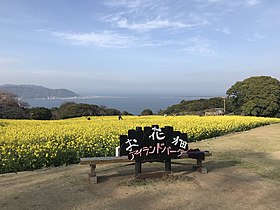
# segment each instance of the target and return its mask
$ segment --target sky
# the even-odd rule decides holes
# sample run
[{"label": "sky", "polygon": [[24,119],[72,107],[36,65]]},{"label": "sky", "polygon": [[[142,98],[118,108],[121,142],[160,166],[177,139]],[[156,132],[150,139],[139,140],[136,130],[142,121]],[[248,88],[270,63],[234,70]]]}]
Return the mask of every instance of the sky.
[{"label": "sky", "polygon": [[78,93],[88,95],[153,95],[178,96],[218,96],[225,95],[227,89],[237,82],[252,76],[266,75],[280,80],[280,0],[78,0],[0,0],[0,84],[29,84],[40,85],[50,88],[66,88]]}]

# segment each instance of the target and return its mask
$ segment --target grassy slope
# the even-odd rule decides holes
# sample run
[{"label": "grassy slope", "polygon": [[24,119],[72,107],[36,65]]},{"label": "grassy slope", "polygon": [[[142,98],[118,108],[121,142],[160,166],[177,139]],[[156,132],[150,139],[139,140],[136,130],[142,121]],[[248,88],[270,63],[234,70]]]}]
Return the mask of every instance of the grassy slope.
[{"label": "grassy slope", "polygon": [[247,131],[236,134],[232,134],[222,137],[215,138],[191,144],[190,147],[196,147],[201,148],[212,151],[213,155],[210,159],[209,157],[210,162],[208,163],[212,168],[220,164],[221,168],[224,164],[224,166],[238,165],[242,167],[246,168],[264,177],[271,179],[276,180],[280,182],[280,163],[279,165],[280,157],[280,124],[276,124],[267,126],[254,129],[250,131]]}]

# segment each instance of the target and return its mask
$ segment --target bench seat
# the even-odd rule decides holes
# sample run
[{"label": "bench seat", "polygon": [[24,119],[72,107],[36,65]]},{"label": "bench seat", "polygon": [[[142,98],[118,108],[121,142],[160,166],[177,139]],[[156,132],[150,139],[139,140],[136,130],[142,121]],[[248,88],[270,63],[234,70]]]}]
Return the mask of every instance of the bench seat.
[{"label": "bench seat", "polygon": [[[129,160],[127,156],[111,156],[107,157],[96,157],[80,158],[80,164],[83,165],[90,165],[91,170],[89,174],[89,181],[96,184],[97,182],[97,178],[95,168],[96,170],[96,164],[105,164],[114,163],[127,162],[134,163],[134,161]],[[207,173],[207,169],[206,168],[202,166],[202,162],[201,155],[203,152],[203,157],[210,156],[213,154],[208,151],[195,151],[187,153],[183,153],[180,158],[180,159],[189,158],[195,159],[197,160],[197,164],[193,166],[193,169],[202,173]],[[135,163],[136,171],[136,176],[138,176],[141,172],[141,163]],[[169,162],[165,162],[166,166],[166,171],[171,171],[171,161],[167,161]]]}]

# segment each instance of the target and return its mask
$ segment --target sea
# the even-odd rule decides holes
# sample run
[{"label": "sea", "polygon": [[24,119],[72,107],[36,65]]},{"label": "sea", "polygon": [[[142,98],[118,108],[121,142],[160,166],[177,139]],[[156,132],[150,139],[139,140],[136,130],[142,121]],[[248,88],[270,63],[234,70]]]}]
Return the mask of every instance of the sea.
[{"label": "sea", "polygon": [[22,99],[22,101],[27,102],[30,107],[42,107],[49,108],[58,107],[62,104],[66,102],[84,103],[89,104],[94,104],[100,106],[105,106],[108,108],[112,108],[117,109],[121,111],[126,111],[134,115],[138,115],[145,109],[151,109],[155,114],[162,110],[166,109],[170,106],[180,103],[183,100],[193,100],[203,98],[210,98],[206,96],[185,96],[157,97],[118,97],[96,96],[90,97],[68,98],[61,98],[39,99]]}]

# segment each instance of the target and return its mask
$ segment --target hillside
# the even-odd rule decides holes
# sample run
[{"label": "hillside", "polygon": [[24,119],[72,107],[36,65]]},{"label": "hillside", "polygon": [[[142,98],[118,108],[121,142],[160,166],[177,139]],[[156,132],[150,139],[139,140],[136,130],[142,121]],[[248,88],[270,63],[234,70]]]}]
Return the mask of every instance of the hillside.
[{"label": "hillside", "polygon": [[6,91],[14,94],[18,97],[23,98],[60,98],[75,97],[79,96],[79,95],[72,91],[65,89],[52,89],[41,86],[33,85],[15,85],[9,84],[7,85],[0,85],[0,90]]}]

